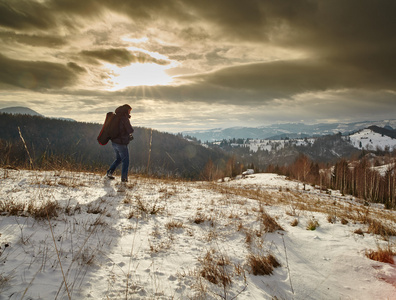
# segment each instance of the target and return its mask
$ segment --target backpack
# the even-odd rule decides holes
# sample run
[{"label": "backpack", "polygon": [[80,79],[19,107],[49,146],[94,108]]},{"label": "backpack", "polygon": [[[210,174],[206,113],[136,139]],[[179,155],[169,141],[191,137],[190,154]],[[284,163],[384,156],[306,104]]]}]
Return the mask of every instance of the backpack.
[{"label": "backpack", "polygon": [[100,145],[106,145],[110,139],[116,138],[119,134],[119,119],[116,115],[116,114],[112,112],[108,112],[106,115],[105,121],[103,126],[97,138],[98,141]]}]

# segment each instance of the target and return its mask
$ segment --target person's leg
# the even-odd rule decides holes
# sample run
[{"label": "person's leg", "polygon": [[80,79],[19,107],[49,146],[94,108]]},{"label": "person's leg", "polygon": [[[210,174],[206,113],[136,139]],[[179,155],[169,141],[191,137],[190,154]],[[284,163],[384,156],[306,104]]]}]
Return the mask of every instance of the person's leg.
[{"label": "person's leg", "polygon": [[119,148],[118,146],[122,146],[114,143],[112,143],[112,144],[116,157],[115,161],[113,162],[107,172],[107,175],[110,179],[112,176],[110,175],[112,175],[117,167],[121,164],[122,160],[122,158],[120,153]]},{"label": "person's leg", "polygon": [[122,148],[119,149],[119,151],[121,158],[122,164],[121,181],[123,182],[127,182],[128,180],[129,159],[129,155],[128,146],[126,145],[122,145]]}]

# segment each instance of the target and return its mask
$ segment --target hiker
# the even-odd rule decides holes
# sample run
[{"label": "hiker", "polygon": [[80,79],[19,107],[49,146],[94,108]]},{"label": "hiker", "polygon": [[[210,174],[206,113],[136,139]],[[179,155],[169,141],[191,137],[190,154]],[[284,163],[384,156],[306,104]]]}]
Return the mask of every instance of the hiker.
[{"label": "hiker", "polygon": [[134,130],[129,121],[130,115],[132,108],[127,104],[119,107],[115,110],[116,116],[115,115],[116,120],[119,124],[119,132],[116,138],[111,138],[113,148],[115,152],[116,157],[115,161],[111,165],[106,174],[107,178],[114,179],[113,173],[118,166],[122,163],[121,178],[121,182],[127,182],[128,180],[129,157],[128,144],[133,138],[132,134]]}]

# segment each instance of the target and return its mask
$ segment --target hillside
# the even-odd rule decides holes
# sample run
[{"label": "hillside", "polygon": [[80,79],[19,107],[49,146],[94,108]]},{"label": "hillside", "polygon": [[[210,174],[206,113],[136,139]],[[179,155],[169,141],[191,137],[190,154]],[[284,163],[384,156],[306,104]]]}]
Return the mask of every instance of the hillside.
[{"label": "hillside", "polygon": [[370,150],[374,151],[378,149],[383,150],[387,149],[391,151],[391,150],[396,149],[396,132],[375,126],[373,126],[357,132],[351,135],[349,135],[348,139],[353,146],[359,149],[363,149]]},{"label": "hillside", "polygon": [[314,137],[336,134],[340,132],[343,134],[348,134],[375,125],[380,127],[389,126],[396,128],[396,120],[385,120],[381,121],[369,121],[349,123],[324,123],[314,124],[294,123],[274,124],[257,127],[243,127],[217,128],[208,130],[186,131],[181,134],[194,137],[203,142],[208,142],[218,141],[236,138],[247,139],[274,139]]},{"label": "hillside", "polygon": [[[81,168],[88,170],[105,170],[114,159],[113,150],[110,143],[105,146],[100,146],[96,139],[102,125],[98,124],[67,121],[27,115],[0,114],[0,160],[0,165],[8,164],[28,167],[32,164],[35,167],[50,169],[58,167]],[[194,179],[200,178],[200,174],[206,163],[210,160],[220,167],[224,165],[228,157],[219,150],[208,149],[196,143],[190,142],[178,136],[149,129],[135,126],[134,139],[130,144],[130,161],[131,171],[135,173],[147,173],[162,176],[173,176]],[[27,146],[28,154],[21,139],[18,127]],[[32,160],[30,164],[29,154]]]},{"label": "hillside", "polygon": [[376,126],[372,126],[348,135],[335,134],[310,138],[286,138],[277,140],[273,139],[237,139],[223,140],[220,142],[206,143],[213,148],[219,147],[231,154],[235,154],[245,159],[245,162],[252,163],[262,171],[270,164],[275,165],[287,165],[293,163],[296,158],[301,154],[308,156],[311,160],[321,163],[334,163],[343,158],[347,159],[363,155],[363,151],[369,151],[377,153],[379,155],[390,155],[396,148],[396,139],[393,137],[396,131]]},{"label": "hillside", "polygon": [[[226,182],[183,182],[133,177],[124,193],[117,193],[118,182],[108,181],[95,174],[60,171],[43,172],[2,170],[0,192],[0,253],[2,264],[0,271],[0,299],[236,299],[393,299],[396,292],[396,268],[393,262],[395,253],[396,213],[379,206],[363,206],[358,199],[342,196],[336,191],[321,193],[311,187],[304,190],[302,184],[274,174],[255,174],[243,179]],[[368,258],[377,256],[388,261],[380,262]]]}]

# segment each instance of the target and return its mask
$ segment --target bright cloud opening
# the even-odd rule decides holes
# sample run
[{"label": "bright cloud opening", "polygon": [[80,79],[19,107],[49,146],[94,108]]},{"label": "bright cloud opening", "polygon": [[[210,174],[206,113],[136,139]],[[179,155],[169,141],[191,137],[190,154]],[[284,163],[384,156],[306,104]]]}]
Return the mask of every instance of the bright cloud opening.
[{"label": "bright cloud opening", "polygon": [[172,82],[172,77],[168,75],[165,71],[168,67],[152,63],[135,63],[125,67],[121,68],[113,65],[108,66],[113,72],[111,78],[114,85],[110,90],[120,90],[132,86],[144,86],[167,85]]}]

